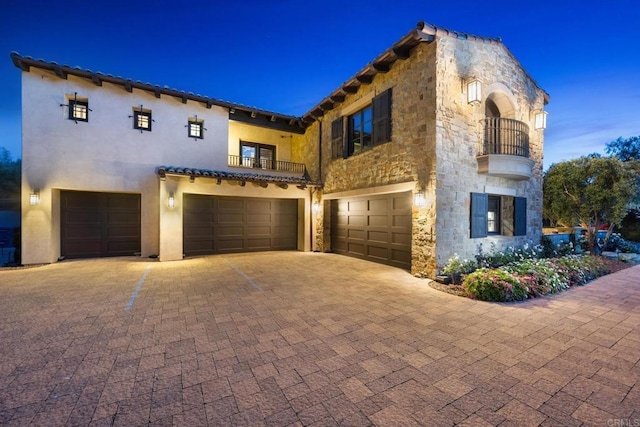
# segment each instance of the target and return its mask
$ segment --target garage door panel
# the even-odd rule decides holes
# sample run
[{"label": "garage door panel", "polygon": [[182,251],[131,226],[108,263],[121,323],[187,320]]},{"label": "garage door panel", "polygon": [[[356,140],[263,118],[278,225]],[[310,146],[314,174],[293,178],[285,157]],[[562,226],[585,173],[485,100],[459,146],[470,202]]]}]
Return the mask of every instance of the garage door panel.
[{"label": "garage door panel", "polygon": [[135,226],[112,226],[107,229],[107,236],[111,238],[127,238],[131,240],[136,240],[139,235],[139,228]]},{"label": "garage door panel", "polygon": [[367,248],[367,253],[369,257],[377,258],[379,260],[386,260],[390,257],[388,255],[388,251],[387,247],[381,247],[370,245]]},{"label": "garage door panel", "polygon": [[366,200],[361,200],[359,201],[349,201],[347,205],[348,207],[348,212],[367,211],[368,207],[368,204]]},{"label": "garage door panel", "polygon": [[359,244],[354,242],[347,242],[347,251],[354,254],[361,255],[365,255],[366,248],[363,244]]},{"label": "garage door panel", "polygon": [[256,251],[259,250],[267,250],[271,249],[272,245],[271,244],[271,240],[268,236],[264,238],[251,238],[247,239],[247,249],[251,251],[252,250]]},{"label": "garage door panel", "polygon": [[411,197],[401,196],[403,197],[393,197],[392,200],[392,207],[394,210],[411,211],[412,207],[412,201]]},{"label": "garage door panel", "polygon": [[406,246],[410,246],[411,244],[411,234],[405,233],[392,232],[391,235],[391,243]]},{"label": "garage door panel", "polygon": [[386,243],[388,240],[388,235],[389,233],[385,231],[384,232],[378,231],[370,231],[367,233],[367,237],[370,242],[381,242]]},{"label": "garage door panel", "polygon": [[371,211],[385,211],[387,210],[388,200],[386,199],[372,199],[374,200],[369,200],[369,205],[368,210]]},{"label": "garage door panel", "polygon": [[393,227],[396,227],[404,229],[411,229],[411,216],[409,215],[395,215],[393,216],[392,217],[392,223]]},{"label": "garage door panel", "polygon": [[[186,256],[194,255],[284,249],[297,249],[297,200],[275,199],[258,199],[221,196],[216,196],[184,194],[184,252]],[[193,233],[204,224],[214,232],[204,238],[212,240],[208,247],[203,246],[197,251],[191,249],[191,241],[196,238],[197,233]],[[199,217],[203,222],[199,224],[190,223],[193,211],[198,211]],[[200,200],[205,198],[207,202]]]},{"label": "garage door panel", "polygon": [[347,217],[347,221],[348,225],[353,226],[364,226],[365,224],[365,216],[363,215],[351,215]]},{"label": "garage door panel", "polygon": [[331,245],[334,252],[397,266],[408,269],[411,265],[411,230],[412,222],[411,215],[412,205],[411,192],[397,194],[370,196],[354,199],[343,199],[331,201]]},{"label": "garage door panel", "polygon": [[270,214],[258,213],[248,213],[247,216],[247,223],[250,224],[271,224],[272,220],[272,218]]},{"label": "garage door panel", "polygon": [[133,255],[140,252],[141,242],[140,194],[103,193],[95,192],[61,191],[61,255],[70,258],[103,257],[129,255]]}]

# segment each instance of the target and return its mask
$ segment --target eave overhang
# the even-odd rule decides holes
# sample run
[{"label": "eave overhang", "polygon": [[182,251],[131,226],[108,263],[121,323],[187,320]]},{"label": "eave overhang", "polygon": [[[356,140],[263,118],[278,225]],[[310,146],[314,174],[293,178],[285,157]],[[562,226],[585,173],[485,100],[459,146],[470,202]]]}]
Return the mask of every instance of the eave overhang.
[{"label": "eave overhang", "polygon": [[288,176],[278,176],[265,174],[249,173],[242,173],[195,168],[180,167],[174,166],[159,166],[156,171],[160,179],[163,180],[168,176],[188,177],[192,182],[197,178],[214,179],[218,180],[235,181],[241,183],[250,182],[258,184],[274,184],[281,186],[291,184],[302,188],[311,187],[321,187],[321,184],[311,181],[306,174],[302,177]]},{"label": "eave overhang", "polygon": [[225,108],[229,111],[229,119],[244,122],[258,126],[272,128],[293,133],[304,134],[306,126],[300,117],[282,114],[200,95],[178,90],[124,78],[80,68],[69,66],[23,56],[13,51],[10,56],[15,66],[25,72],[30,72],[31,67],[52,72],[60,78],[66,80],[69,75],[88,80],[97,86],[102,86],[105,82],[122,87],[126,91],[130,93],[135,89],[149,92],[159,99],[162,95],[173,97],[184,103],[188,101],[200,103],[205,107],[209,109],[213,106]]},{"label": "eave overhang", "polygon": [[423,30],[425,27],[419,23],[416,29],[411,31],[392,46],[367,65],[354,76],[345,82],[337,89],[311,109],[302,117],[302,121],[308,125],[312,123],[325,114],[325,112],[334,109],[336,105],[344,101],[347,95],[353,94],[357,93],[361,86],[371,84],[374,78],[378,74],[388,72],[396,61],[401,60],[405,60],[409,58],[413,49],[419,44],[425,42],[431,42],[435,39],[435,35]]}]

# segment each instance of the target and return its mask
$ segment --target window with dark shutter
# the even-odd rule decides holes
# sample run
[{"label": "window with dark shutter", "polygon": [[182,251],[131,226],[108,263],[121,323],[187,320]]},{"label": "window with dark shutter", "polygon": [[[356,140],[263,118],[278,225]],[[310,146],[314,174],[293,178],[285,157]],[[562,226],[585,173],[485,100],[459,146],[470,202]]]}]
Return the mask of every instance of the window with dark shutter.
[{"label": "window with dark shutter", "polygon": [[522,236],[527,234],[526,231],[527,216],[526,209],[526,198],[520,197],[514,197],[514,236]]},{"label": "window with dark shutter", "polygon": [[470,238],[476,238],[487,237],[488,233],[487,227],[488,223],[487,215],[488,211],[488,195],[483,193],[471,193],[471,211],[470,215],[471,219],[470,229]]},{"label": "window with dark shutter", "polygon": [[332,153],[332,157],[335,158],[345,157],[344,148],[344,137],[343,139],[344,132],[343,121],[343,117],[339,117],[339,118],[333,121],[331,127]]},{"label": "window with dark shutter", "polygon": [[391,140],[391,98],[392,90],[388,88],[388,90],[375,97],[372,102],[373,108],[373,145],[384,143]]}]

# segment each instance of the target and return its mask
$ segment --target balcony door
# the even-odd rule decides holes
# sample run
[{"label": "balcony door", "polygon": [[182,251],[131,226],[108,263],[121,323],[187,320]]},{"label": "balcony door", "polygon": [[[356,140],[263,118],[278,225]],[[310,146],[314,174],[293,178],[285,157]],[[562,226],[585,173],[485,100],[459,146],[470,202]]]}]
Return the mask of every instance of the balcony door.
[{"label": "balcony door", "polygon": [[241,164],[244,166],[266,169],[276,169],[276,146],[244,141],[241,141],[240,148]]}]

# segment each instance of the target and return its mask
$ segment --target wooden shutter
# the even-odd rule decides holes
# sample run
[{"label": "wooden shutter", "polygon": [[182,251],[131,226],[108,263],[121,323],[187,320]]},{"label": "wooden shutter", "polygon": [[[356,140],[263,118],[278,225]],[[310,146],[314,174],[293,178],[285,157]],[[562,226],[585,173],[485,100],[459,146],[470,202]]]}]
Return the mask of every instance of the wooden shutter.
[{"label": "wooden shutter", "polygon": [[514,236],[522,236],[527,234],[526,230],[527,228],[526,198],[520,197],[514,197]]},{"label": "wooden shutter", "polygon": [[488,194],[480,193],[471,193],[471,230],[470,237],[473,238],[487,237],[488,233],[487,228]]},{"label": "wooden shutter", "polygon": [[372,102],[373,112],[372,110],[373,120],[373,143],[374,145],[390,141],[391,139],[391,100],[392,90],[388,88],[388,90],[375,97]]},{"label": "wooden shutter", "polygon": [[332,154],[333,159],[334,158],[344,157],[344,136],[343,117],[339,117],[339,118],[333,121],[331,125]]}]

